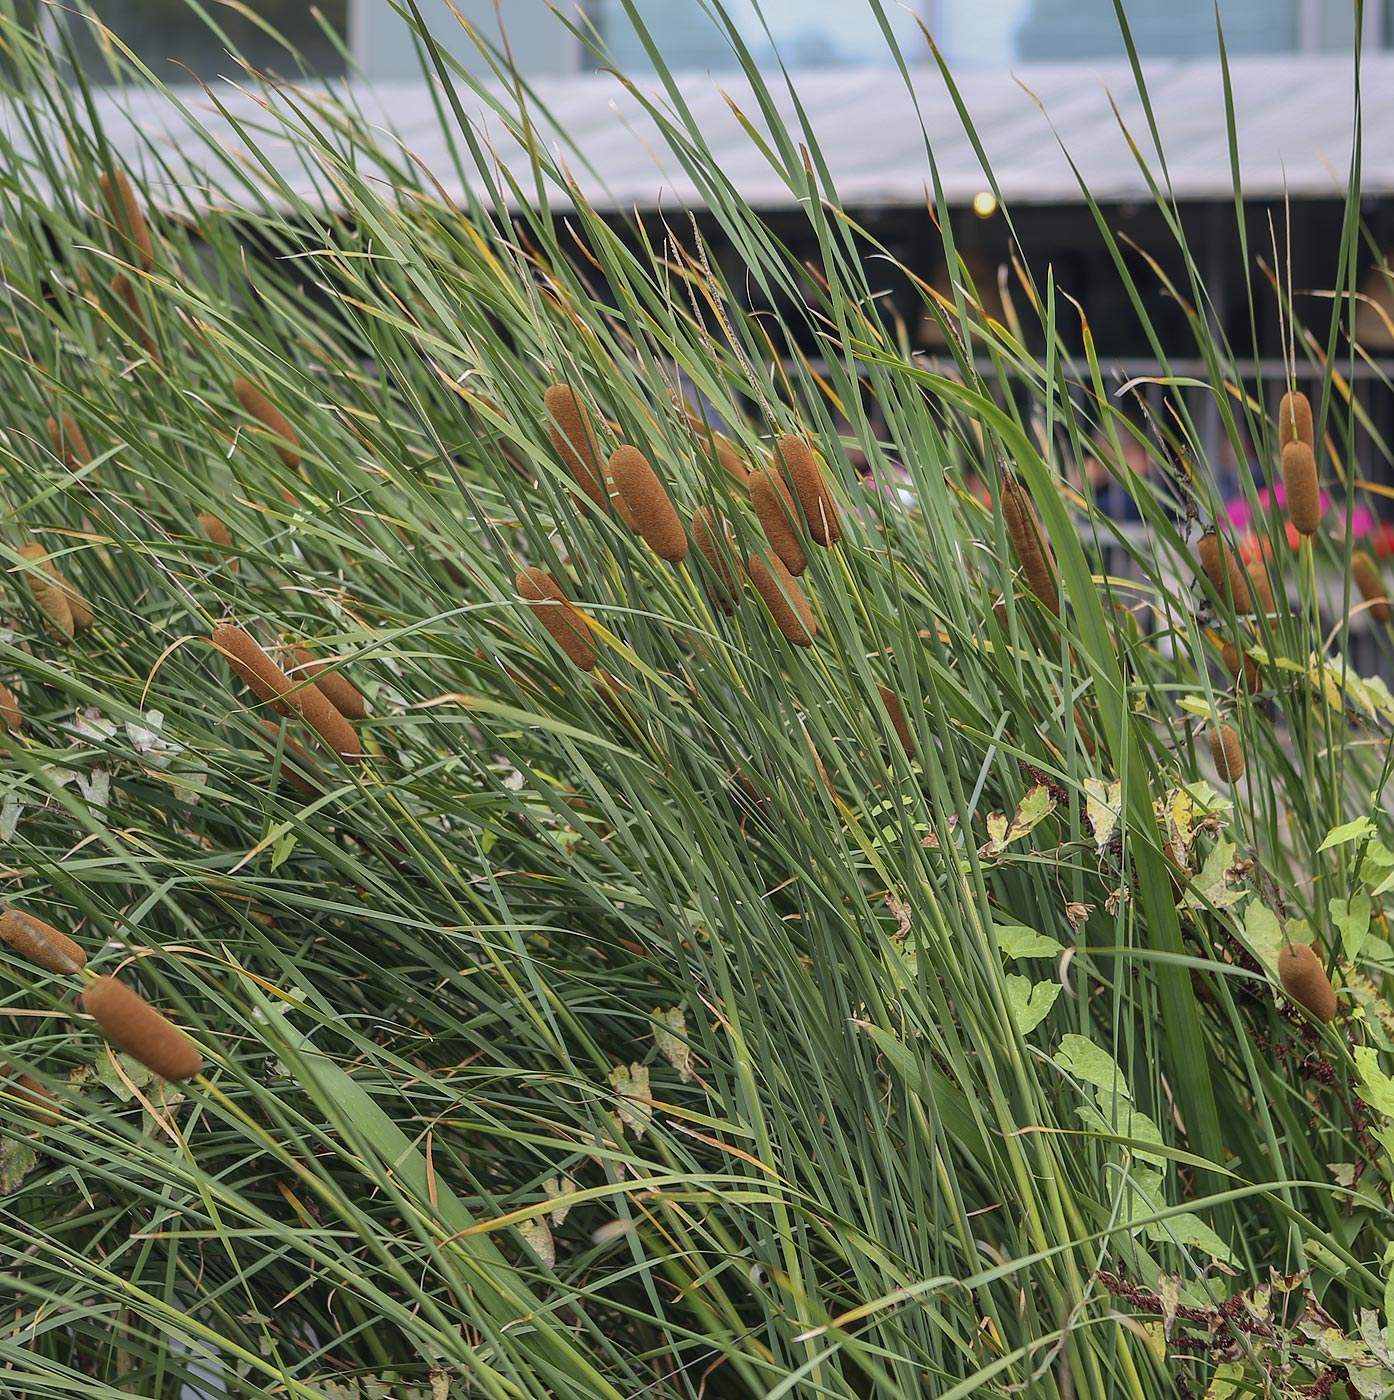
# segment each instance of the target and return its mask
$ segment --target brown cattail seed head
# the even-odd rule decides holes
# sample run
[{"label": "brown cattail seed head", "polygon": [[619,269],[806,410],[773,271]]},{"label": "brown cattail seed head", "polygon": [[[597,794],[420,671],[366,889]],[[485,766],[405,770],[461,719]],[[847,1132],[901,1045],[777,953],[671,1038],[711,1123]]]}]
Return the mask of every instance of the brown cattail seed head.
[{"label": "brown cattail seed head", "polygon": [[1244,614],[1252,611],[1252,603],[1247,575],[1226,543],[1215,531],[1209,530],[1201,538],[1198,550],[1203,572],[1214,590],[1221,600],[1231,600],[1235,613]]},{"label": "brown cattail seed head", "polygon": [[[734,545],[729,524],[723,520],[718,525],[718,519],[709,507],[699,507],[694,513],[692,523],[692,535],[700,554],[715,577],[716,583],[710,593],[717,607],[727,614],[732,613],[740,598],[740,585],[734,562]],[[719,536],[725,537],[719,543]]]},{"label": "brown cattail seed head", "polygon": [[126,173],[118,169],[110,176],[103,174],[98,181],[113,221],[121,235],[132,246],[139,264],[143,270],[149,271],[153,264],[153,244],[143,213]]},{"label": "brown cattail seed head", "polygon": [[915,753],[914,737],[899,697],[895,692],[883,685],[878,685],[880,696],[895,731],[908,758],[913,758]]},{"label": "brown cattail seed head", "polygon": [[688,427],[696,438],[703,455],[714,456],[725,471],[740,485],[745,484],[749,474],[749,470],[739,450],[731,440],[713,429],[706,421],[680,393],[670,392],[670,399]]},{"label": "brown cattail seed head", "polygon": [[1391,606],[1385,587],[1373,560],[1365,551],[1356,551],[1352,558],[1352,576],[1368,608],[1371,618],[1378,623],[1388,622],[1391,617]]},{"label": "brown cattail seed head", "polygon": [[797,534],[797,514],[791,493],[783,478],[771,468],[763,468],[750,474],[748,481],[752,505],[770,546],[791,575],[799,576],[807,569],[807,559]]},{"label": "brown cattail seed head", "polygon": [[1257,602],[1258,610],[1271,618],[1277,611],[1275,597],[1265,563],[1262,559],[1255,559],[1246,566],[1246,572],[1251,589],[1251,595]]},{"label": "brown cattail seed head", "polygon": [[597,655],[590,644],[587,626],[581,614],[569,601],[553,577],[539,568],[531,567],[518,572],[515,580],[518,593],[567,656],[580,670],[591,671],[597,663]]},{"label": "brown cattail seed head", "polygon": [[[317,797],[323,795],[328,785],[323,773],[303,747],[288,735],[283,739],[284,755],[280,773],[290,785],[306,797]],[[282,742],[281,727],[273,721],[261,720],[260,725],[270,741],[267,747],[273,755],[277,744]]]},{"label": "brown cattail seed head", "polygon": [[352,720],[362,720],[367,712],[364,697],[340,670],[330,669],[328,662],[316,659],[310,652],[302,648],[296,648],[293,655],[300,674],[313,680],[316,686],[345,718]]},{"label": "brown cattail seed head", "polygon": [[210,641],[229,661],[234,670],[262,701],[269,703],[277,713],[285,714],[294,709],[324,742],[348,762],[361,759],[361,744],[352,726],[312,681],[292,681],[259,645],[241,628],[224,624],[214,630]]},{"label": "brown cattail seed head", "polygon": [[0,936],[19,954],[37,965],[55,973],[71,974],[79,971],[87,965],[87,954],[73,939],[50,925],[22,911],[9,908],[0,918]]},{"label": "brown cattail seed head", "polygon": [[1314,452],[1315,446],[1312,408],[1306,394],[1300,391],[1291,391],[1283,394],[1279,407],[1279,443],[1283,447],[1292,442],[1304,443],[1308,449]]},{"label": "brown cattail seed head", "polygon": [[622,445],[609,458],[610,474],[633,518],[635,529],[654,552],[668,562],[677,563],[685,559],[689,549],[687,536],[668,492],[644,455],[632,446]]},{"label": "brown cattail seed head", "polygon": [[[197,517],[198,525],[208,539],[230,554],[234,547],[230,533],[222,520],[210,512],[202,512]],[[232,571],[240,570],[240,558],[230,557],[227,564]]]},{"label": "brown cattail seed head", "polygon": [[749,576],[780,632],[793,644],[805,647],[811,646],[817,634],[817,625],[811,608],[801,588],[777,554],[767,553],[749,555],[748,568]]},{"label": "brown cattail seed head", "polygon": [[785,434],[776,440],[774,452],[775,463],[782,463],[785,476],[800,504],[812,538],[820,545],[830,548],[841,538],[842,524],[839,509],[828,488],[827,483],[809,444],[799,437]]},{"label": "brown cattail seed head", "polygon": [[1337,1009],[1337,996],[1321,962],[1311,947],[1305,944],[1287,944],[1280,952],[1278,958],[1279,977],[1285,992],[1290,999],[1300,1005],[1318,1020],[1328,1024],[1335,1016]]},{"label": "brown cattail seed head", "polygon": [[1284,445],[1282,453],[1282,473],[1286,497],[1286,509],[1290,522],[1299,533],[1310,536],[1318,530],[1322,516],[1317,470],[1312,448],[1303,442],[1289,442]]},{"label": "brown cattail seed head", "polygon": [[1220,723],[1209,732],[1209,745],[1213,761],[1221,778],[1232,783],[1242,777],[1244,770],[1244,757],[1238,734],[1231,725]]},{"label": "brown cattail seed head", "polygon": [[48,617],[56,629],[66,637],[93,626],[94,616],[85,598],[76,588],[51,562],[43,546],[36,543],[22,545],[17,552],[21,557],[36,564],[38,569],[27,570],[24,576],[37,604]]},{"label": "brown cattail seed head", "polygon": [[127,310],[131,324],[140,335],[144,349],[153,362],[159,365],[160,359],[155,344],[148,331],[133,284],[130,279],[123,274],[116,274],[109,283],[112,293],[122,301]]},{"label": "brown cattail seed head", "polygon": [[70,472],[78,472],[91,460],[91,454],[81,432],[71,413],[63,412],[61,418],[50,416],[47,420],[47,432],[52,450]]},{"label": "brown cattail seed head", "polygon": [[19,733],[23,726],[23,716],[17,699],[8,686],[0,682],[0,727],[11,733]]},{"label": "brown cattail seed head", "polygon": [[29,1105],[28,1115],[47,1127],[58,1123],[61,1111],[56,1096],[30,1075],[16,1074],[10,1064],[0,1064],[0,1090]]},{"label": "brown cattail seed head", "polygon": [[1001,491],[1003,519],[1009,538],[1030,590],[1046,608],[1058,616],[1060,607],[1054,559],[1032,505],[1017,481],[1010,475],[1004,475]]},{"label": "brown cattail seed head", "polygon": [[1233,642],[1226,642],[1222,648],[1222,662],[1226,670],[1238,683],[1238,688],[1242,693],[1257,694],[1263,690],[1263,680],[1257,664]]},{"label": "brown cattail seed head", "polygon": [[275,450],[282,463],[289,469],[297,469],[301,462],[298,437],[288,420],[270,400],[261,388],[246,378],[238,377],[233,380],[233,391],[245,412],[260,422],[278,441],[275,445]]},{"label": "brown cattail seed head", "polygon": [[192,1040],[136,992],[114,977],[102,976],[91,983],[81,997],[82,1009],[92,1016],[110,1041],[163,1079],[177,1081],[192,1078],[202,1070],[202,1056]]},{"label": "brown cattail seed head", "polygon": [[597,441],[584,403],[569,385],[552,385],[544,393],[544,403],[548,416],[548,429],[554,449],[573,478],[585,493],[597,506],[604,507],[608,499]]}]

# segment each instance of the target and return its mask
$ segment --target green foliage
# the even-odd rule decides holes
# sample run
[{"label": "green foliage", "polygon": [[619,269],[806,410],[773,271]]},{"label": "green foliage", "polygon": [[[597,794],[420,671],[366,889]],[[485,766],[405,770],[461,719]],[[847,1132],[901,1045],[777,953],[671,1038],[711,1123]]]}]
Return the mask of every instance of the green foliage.
[{"label": "green foliage", "polygon": [[[1348,567],[1349,540],[1333,529],[1289,552],[1281,518],[1254,508],[1287,609],[1242,619],[1197,576],[1192,520],[1221,513],[1189,399],[1161,365],[1166,410],[1144,432],[1125,416],[1078,310],[1043,268],[1018,267],[994,319],[961,267],[950,298],[921,290],[948,348],[930,364],[877,305],[887,253],[840,203],[807,132],[749,117],[753,145],[789,187],[821,263],[812,274],[717,168],[661,63],[666,102],[638,93],[706,197],[738,278],[686,222],[604,219],[565,178],[582,153],[531,145],[531,169],[498,169],[480,128],[442,95],[464,188],[454,200],[398,146],[320,90],[277,91],[230,156],[193,122],[209,187],[170,180],[155,142],[132,178],[155,235],[146,270],[101,197],[110,161],[85,100],[26,25],[0,20],[16,107],[0,138],[3,633],[0,673],[25,715],[0,776],[8,900],[62,928],[199,1040],[205,1073],[178,1087],[108,1050],[65,979],[3,953],[4,1059],[58,1097],[47,1117],[3,1080],[0,1253],[11,1290],[0,1377],[20,1395],[538,1396],[1062,1397],[1328,1393],[1342,1366],[1360,1391],[1387,1378],[1393,959],[1380,897],[1391,876],[1389,691],[1348,668],[1349,621],[1320,611],[1315,574]],[[727,616],[699,554],[665,564],[605,505],[587,506],[552,442],[542,391],[564,381],[585,401],[600,447],[639,446],[687,519],[702,505],[730,523],[737,560],[766,547],[746,490],[671,398],[694,389],[748,464],[785,431],[816,443],[845,529],[835,549],[805,541],[816,645],[792,648],[750,587]],[[364,762],[348,763],[248,691],[205,638],[230,617],[270,646],[306,642],[365,694]],[[1332,322],[1295,338],[1325,370],[1322,464],[1336,486],[1360,425],[1335,362],[1356,357],[1345,291],[1360,232],[1357,167],[1344,245],[1330,250]],[[1216,412],[1275,468],[1274,384],[1251,382],[1206,315],[1188,312]],[[998,510],[1008,471],[1033,503],[1057,563],[1060,615],[1027,589]],[[18,549],[34,540],[92,603],[96,623],[65,646],[34,605]],[[1313,941],[1342,994],[1336,1022],[1310,1025],[1275,981],[1283,940]],[[556,577],[601,660],[580,672],[514,587],[525,565]],[[1071,466],[1099,452],[1149,527],[1144,547],[1096,509]],[[1222,798],[1202,736],[1215,715],[1239,730],[1248,775]],[[260,384],[299,440],[298,468],[233,393],[236,377]],[[333,183],[328,209],[255,158],[276,142]],[[1266,695],[1235,693],[1219,646],[1240,637],[1258,660]],[[528,93],[474,85],[497,121],[525,134]],[[93,454],[69,470],[44,425],[66,411]],[[1089,196],[1144,330],[1149,297]],[[769,118],[781,97],[752,68],[756,107]],[[1185,223],[1145,165],[1182,253]],[[1148,451],[1150,476],[1124,463],[1124,435]],[[1181,304],[1207,304],[1190,257]],[[1252,291],[1296,312],[1279,278]],[[901,697],[908,747],[879,690]]]}]

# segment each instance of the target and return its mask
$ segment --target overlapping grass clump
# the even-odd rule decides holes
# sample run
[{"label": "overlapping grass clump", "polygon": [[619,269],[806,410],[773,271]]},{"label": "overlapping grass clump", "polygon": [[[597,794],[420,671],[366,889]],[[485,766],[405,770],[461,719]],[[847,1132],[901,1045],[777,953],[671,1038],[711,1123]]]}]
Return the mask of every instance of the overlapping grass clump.
[{"label": "overlapping grass clump", "polygon": [[[1261,575],[1245,570],[1185,401],[1161,372],[1169,412],[1139,428],[1097,362],[1070,356],[1066,303],[1024,263],[999,322],[961,278],[952,303],[924,292],[951,351],[930,363],[876,312],[876,248],[779,128],[766,146],[826,253],[817,285],[706,158],[700,135],[654,107],[741,255],[761,316],[692,235],[656,221],[623,238],[574,191],[565,222],[531,210],[568,187],[544,148],[532,172],[483,170],[519,197],[455,207],[405,155],[321,94],[285,94],[243,142],[290,141],[333,182],[332,215],[268,175],[264,199],[183,185],[114,164],[32,34],[5,23],[14,122],[3,146],[4,615],[0,679],[14,696],[0,795],[8,899],[85,950],[85,970],[5,955],[1,1251],[14,1296],[0,1336],[0,1380],[21,1395],[545,1396],[1158,1396],[1190,1392],[1382,1393],[1393,1090],[1385,887],[1394,869],[1385,811],[1394,696],[1341,663],[1374,601],[1329,513],[1290,550],[1281,513],[1260,511]],[[1228,431],[1247,427],[1274,482],[1287,466],[1275,384],[1250,383],[1200,315],[1193,326]],[[1329,366],[1310,447],[1327,490],[1353,495],[1354,414],[1335,360],[1356,354],[1343,320],[1300,342]],[[1144,548],[1072,488],[1073,464],[1101,450],[1149,528]],[[139,992],[180,1038],[142,1039],[109,1006]],[[1335,290],[1359,240],[1357,169],[1345,246],[1330,250]],[[1317,575],[1346,579],[1340,611],[1318,606]],[[1156,466],[1146,478],[1122,465],[1130,433]],[[1134,583],[1103,566],[1131,549]],[[37,139],[56,116],[68,147]]]}]

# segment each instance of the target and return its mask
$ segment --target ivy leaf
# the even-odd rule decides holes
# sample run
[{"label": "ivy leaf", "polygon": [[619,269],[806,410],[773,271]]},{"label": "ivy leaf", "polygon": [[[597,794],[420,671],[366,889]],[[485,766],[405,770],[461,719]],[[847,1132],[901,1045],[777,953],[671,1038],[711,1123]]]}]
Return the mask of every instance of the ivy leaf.
[{"label": "ivy leaf", "polygon": [[556,1253],[554,1241],[549,1227],[545,1218],[536,1218],[520,1224],[517,1228],[519,1234],[527,1245],[549,1269],[554,1267],[556,1262]]},{"label": "ivy leaf", "polygon": [[1116,1096],[1131,1100],[1132,1096],[1128,1083],[1121,1070],[1109,1054],[1093,1042],[1078,1034],[1066,1034],[1061,1040],[1054,1056],[1055,1063],[1066,1073],[1100,1090],[1111,1099]]},{"label": "ivy leaf", "polygon": [[994,933],[1000,950],[1007,958],[1016,959],[1034,957],[1057,957],[1062,951],[1062,946],[1055,939],[1022,925],[1014,924],[994,925]]},{"label": "ivy leaf", "polygon": [[1364,816],[1331,829],[1323,842],[1318,848],[1318,853],[1340,845],[1357,841],[1376,832],[1377,828],[1368,816]]},{"label": "ivy leaf", "polygon": [[10,1195],[19,1187],[27,1173],[37,1165],[38,1157],[35,1148],[25,1139],[8,1138],[0,1141],[0,1199]]},{"label": "ivy leaf", "polygon": [[1197,1249],[1223,1264],[1230,1265],[1234,1264],[1234,1256],[1220,1236],[1197,1215],[1187,1212],[1153,1222],[1144,1229],[1148,1239],[1157,1243],[1175,1243]]},{"label": "ivy leaf", "polygon": [[1236,845],[1221,837],[1216,842],[1202,869],[1185,894],[1185,904],[1191,909],[1226,908],[1242,900],[1249,891],[1241,884],[1230,884],[1230,869],[1236,853]]},{"label": "ivy leaf", "polygon": [[1004,813],[994,812],[987,815],[986,822],[989,839],[981,849],[981,854],[992,855],[999,854],[1005,847],[1007,841],[1008,821]]},{"label": "ivy leaf", "polygon": [[543,1190],[548,1199],[556,1204],[550,1215],[551,1223],[558,1228],[562,1226],[571,1208],[570,1197],[578,1188],[576,1182],[569,1177],[553,1176],[543,1181]]},{"label": "ivy leaf", "polygon": [[1033,984],[1025,977],[1010,974],[1006,979],[1006,995],[1015,1020],[1024,1036],[1034,1029],[1045,1019],[1062,990],[1060,982],[1045,982]]},{"label": "ivy leaf", "polygon": [[679,1006],[665,1010],[656,1007],[651,1014],[656,1043],[660,1052],[678,1072],[680,1080],[685,1083],[690,1081],[696,1076],[693,1066],[694,1054],[688,1039],[684,1012]]},{"label": "ivy leaf", "polygon": [[1097,848],[1101,850],[1108,845],[1117,827],[1121,814],[1121,782],[1106,783],[1100,779],[1086,778],[1084,784],[1086,795],[1086,817],[1092,829]]},{"label": "ivy leaf", "polygon": [[1351,962],[1359,958],[1367,940],[1372,909],[1372,903],[1369,896],[1360,893],[1348,901],[1341,899],[1329,900],[1328,909],[1332,923],[1340,931],[1344,956]]},{"label": "ivy leaf", "polygon": [[1244,921],[1246,938],[1255,955],[1270,975],[1277,976],[1277,959],[1286,940],[1281,922],[1276,914],[1256,899],[1246,907]]},{"label": "ivy leaf", "polygon": [[647,1067],[637,1062],[628,1067],[618,1066],[609,1074],[609,1081],[620,1097],[616,1116],[621,1128],[627,1127],[633,1130],[636,1139],[640,1139],[650,1126],[653,1114],[650,1098],[649,1072]]},{"label": "ivy leaf", "polygon": [[111,1051],[99,1055],[95,1067],[96,1076],[100,1084],[112,1093],[123,1103],[129,1102],[135,1095],[133,1091],[146,1088],[155,1077],[154,1073],[132,1057],[122,1052]]},{"label": "ivy leaf", "polygon": [[1045,784],[1035,784],[1027,792],[1018,806],[1006,834],[1006,841],[1011,842],[1025,836],[1056,809],[1057,804]]},{"label": "ivy leaf", "polygon": [[[1089,1129],[1104,1136],[1130,1139],[1159,1147],[1164,1145],[1160,1131],[1154,1121],[1122,1099],[1113,1105],[1101,1099],[1100,1103],[1109,1106],[1109,1117],[1092,1105],[1081,1105],[1076,1112]],[[1133,1152],[1138,1159],[1159,1166],[1165,1163],[1166,1157],[1128,1143],[1127,1150]]]}]

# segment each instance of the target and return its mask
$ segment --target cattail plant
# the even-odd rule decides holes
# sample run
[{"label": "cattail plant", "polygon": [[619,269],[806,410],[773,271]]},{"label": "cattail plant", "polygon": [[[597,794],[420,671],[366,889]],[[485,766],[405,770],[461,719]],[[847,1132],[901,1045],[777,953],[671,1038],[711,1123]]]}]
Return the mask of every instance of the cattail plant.
[{"label": "cattail plant", "polygon": [[1261,557],[1249,562],[1245,567],[1252,598],[1257,601],[1258,611],[1272,618],[1277,612],[1275,596],[1265,562]]},{"label": "cattail plant", "polygon": [[915,752],[914,738],[899,696],[891,689],[883,685],[878,685],[880,697],[907,757],[913,759]]},{"label": "cattail plant", "polygon": [[295,648],[293,654],[297,667],[301,674],[314,681],[315,685],[330,701],[344,717],[352,721],[362,720],[367,713],[364,697],[341,670],[331,668],[328,662],[318,659],[305,648]]},{"label": "cattail plant", "polygon": [[81,971],[87,964],[87,954],[72,938],[40,919],[10,907],[0,917],[0,937],[21,956],[52,972],[69,975]]},{"label": "cattail plant", "polygon": [[0,1063],[0,1093],[6,1094],[27,1105],[25,1112],[36,1121],[45,1126],[55,1126],[60,1120],[61,1110],[56,1096],[32,1076],[25,1074],[16,1074],[12,1066],[6,1063]]},{"label": "cattail plant", "polygon": [[771,466],[752,472],[748,480],[751,501],[760,524],[774,553],[792,576],[800,576],[807,570],[807,559],[797,533],[797,517],[792,496],[783,478]]},{"label": "cattail plant", "polygon": [[1302,443],[1314,453],[1315,445],[1313,415],[1310,401],[1303,391],[1289,391],[1282,396],[1279,406],[1279,443],[1283,447],[1292,442]]},{"label": "cattail plant", "polygon": [[[197,522],[204,535],[213,543],[230,554],[234,547],[231,535],[225,523],[217,516],[209,512],[200,512],[197,517]],[[234,572],[240,569],[240,558],[230,557],[227,564]]]},{"label": "cattail plant", "polygon": [[92,455],[76,422],[70,413],[62,412],[61,417],[49,416],[46,423],[47,434],[54,454],[61,460],[68,471],[76,473],[88,464]]},{"label": "cattail plant", "polygon": [[735,564],[734,542],[729,523],[718,518],[710,507],[699,507],[694,513],[692,520],[692,536],[698,550],[715,580],[710,592],[713,601],[720,610],[728,615],[734,612],[741,595],[741,587]]},{"label": "cattail plant", "polygon": [[668,562],[679,563],[687,557],[689,545],[681,520],[665,487],[644,455],[632,445],[621,445],[609,458],[609,472],[632,517],[633,527],[654,553]]},{"label": "cattail plant", "polygon": [[264,745],[273,755],[278,744],[283,745],[284,757],[280,770],[281,774],[289,784],[303,795],[312,798],[321,796],[327,791],[328,782],[323,773],[303,747],[288,735],[282,735],[280,726],[272,720],[260,720],[259,724],[269,743]]},{"label": "cattail plant", "polygon": [[258,643],[240,627],[222,624],[211,635],[212,645],[226,657],[234,670],[262,701],[267,703],[279,714],[296,711],[325,743],[348,762],[361,759],[361,743],[352,726],[317,686],[311,681],[296,682],[286,675]]},{"label": "cattail plant", "polygon": [[697,440],[700,449],[704,455],[715,457],[719,464],[737,484],[744,486],[748,480],[749,472],[745,459],[737,447],[731,440],[715,430],[679,395],[672,395],[674,404],[685,423]]},{"label": "cattail plant", "polygon": [[292,470],[299,467],[302,459],[299,450],[299,439],[290,423],[259,386],[244,377],[235,377],[232,383],[233,392],[246,413],[257,420],[276,438],[275,451],[285,467]]},{"label": "cattail plant", "polygon": [[761,554],[750,554],[748,562],[749,576],[781,634],[794,645],[811,647],[818,629],[812,610],[800,586],[776,552],[770,551]]},{"label": "cattail plant", "polygon": [[1290,522],[1301,535],[1310,536],[1317,532],[1322,518],[1322,510],[1317,470],[1313,449],[1304,441],[1285,442],[1282,451],[1282,473],[1286,499],[1286,510]]},{"label": "cattail plant", "polygon": [[1199,543],[1198,552],[1203,572],[1217,596],[1223,600],[1228,598],[1237,614],[1245,614],[1253,610],[1248,577],[1234,553],[1220,535],[1212,528],[1203,534]]},{"label": "cattail plant", "polygon": [[110,175],[103,173],[99,179],[99,184],[112,221],[123,240],[130,245],[137,263],[146,272],[153,267],[153,243],[142,209],[125,171],[117,168]]},{"label": "cattail plant", "polygon": [[16,696],[6,684],[0,682],[0,728],[11,733],[19,733],[23,727],[23,715]]},{"label": "cattail plant", "polygon": [[1221,653],[1222,663],[1227,671],[1236,682],[1241,693],[1258,694],[1263,690],[1263,678],[1257,665],[1251,657],[1233,642],[1224,642]]},{"label": "cattail plant", "polygon": [[1335,1017],[1338,1003],[1335,991],[1320,960],[1308,944],[1290,943],[1284,946],[1278,955],[1278,970],[1281,983],[1287,996],[1320,1021],[1328,1023]]},{"label": "cattail plant", "polygon": [[93,1018],[111,1042],[163,1079],[173,1081],[187,1080],[202,1072],[202,1056],[194,1042],[139,994],[114,977],[104,976],[95,979],[84,991],[81,998],[82,1009]]},{"label": "cattail plant", "polygon": [[20,547],[16,553],[37,567],[25,571],[24,576],[35,602],[48,618],[54,629],[66,640],[93,625],[94,615],[84,596],[52,563],[45,548],[39,543],[28,543]]},{"label": "cattail plant", "polygon": [[551,385],[544,393],[544,403],[548,417],[548,430],[554,449],[572,477],[595,505],[604,508],[608,498],[598,445],[587,409],[578,394],[568,385]]},{"label": "cattail plant", "polygon": [[597,656],[590,644],[587,627],[581,614],[568,599],[553,577],[539,568],[530,567],[518,572],[515,582],[518,593],[561,649],[578,668],[588,672],[597,665]]},{"label": "cattail plant", "polygon": [[139,336],[146,353],[155,364],[160,364],[161,360],[143,314],[133,285],[130,279],[123,274],[118,274],[110,281],[110,291],[125,305],[132,328]]},{"label": "cattail plant", "polygon": [[1001,497],[1004,525],[1029,589],[1045,607],[1058,616],[1060,606],[1055,561],[1033,506],[1012,474],[1003,472]]},{"label": "cattail plant", "polygon": [[1220,723],[1211,729],[1208,736],[1211,755],[1220,777],[1232,784],[1243,776],[1245,766],[1243,752],[1239,737],[1234,728],[1226,723]]},{"label": "cattail plant", "polygon": [[811,536],[822,547],[831,547],[841,538],[842,526],[840,511],[828,488],[824,475],[809,444],[798,436],[784,435],[777,439],[774,448],[775,461],[782,464],[785,476],[799,502]]},{"label": "cattail plant", "polygon": [[1353,554],[1351,564],[1352,576],[1373,620],[1379,623],[1387,623],[1391,617],[1391,606],[1386,590],[1374,561],[1366,551],[1357,551]]}]

